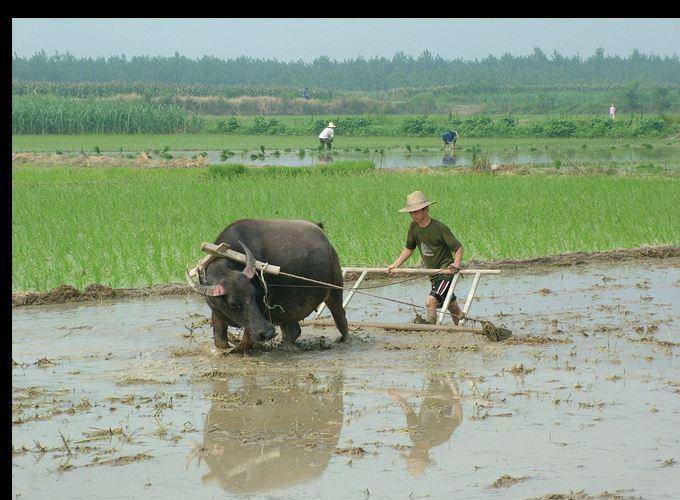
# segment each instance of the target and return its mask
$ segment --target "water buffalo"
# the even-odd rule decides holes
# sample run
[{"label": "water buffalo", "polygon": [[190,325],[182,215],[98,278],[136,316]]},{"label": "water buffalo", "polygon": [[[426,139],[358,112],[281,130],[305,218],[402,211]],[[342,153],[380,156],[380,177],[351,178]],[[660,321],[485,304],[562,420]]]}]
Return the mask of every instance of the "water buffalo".
[{"label": "water buffalo", "polygon": [[341,335],[340,341],[345,341],[348,331],[347,322],[342,302],[343,297],[341,289],[327,287],[281,275],[263,274],[267,288],[256,274],[255,259],[278,266],[284,272],[340,286],[344,283],[338,255],[319,225],[303,220],[265,220],[243,219],[230,224],[216,239],[215,244],[226,243],[234,251],[246,254],[249,259],[246,266],[228,258],[216,258],[205,267],[205,282],[198,285],[192,284],[194,290],[206,296],[206,301],[212,311],[212,323],[215,346],[228,349],[227,329],[228,325],[244,327],[244,334],[236,352],[247,352],[256,342],[273,338],[276,334],[274,325],[280,325],[285,345],[292,346],[301,333],[299,322],[317,308],[321,302],[325,302]]}]

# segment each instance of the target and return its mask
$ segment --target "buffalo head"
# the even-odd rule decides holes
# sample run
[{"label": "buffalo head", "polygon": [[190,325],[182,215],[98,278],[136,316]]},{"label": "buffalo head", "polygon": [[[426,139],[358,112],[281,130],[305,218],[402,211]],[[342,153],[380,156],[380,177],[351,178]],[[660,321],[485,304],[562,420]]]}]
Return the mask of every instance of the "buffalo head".
[{"label": "buffalo head", "polygon": [[256,342],[273,338],[276,332],[273,325],[265,320],[256,302],[255,295],[255,288],[251,281],[256,272],[255,264],[256,262],[249,248],[243,243],[239,241],[247,257],[245,268],[241,271],[231,269],[216,262],[212,265],[217,265],[219,270],[216,275],[212,272],[213,278],[211,284],[196,283],[187,275],[188,282],[192,289],[198,293],[207,297],[208,304],[219,311],[232,322],[245,328],[250,334],[251,341]]}]

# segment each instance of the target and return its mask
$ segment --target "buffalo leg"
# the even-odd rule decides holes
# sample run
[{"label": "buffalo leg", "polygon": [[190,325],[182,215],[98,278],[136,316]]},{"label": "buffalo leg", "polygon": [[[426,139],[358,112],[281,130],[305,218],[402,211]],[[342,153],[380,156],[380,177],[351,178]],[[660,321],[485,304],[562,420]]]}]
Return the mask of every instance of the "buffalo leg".
[{"label": "buffalo leg", "polygon": [[348,332],[348,328],[345,311],[342,305],[343,297],[342,290],[336,289],[331,289],[328,293],[324,301],[331,313],[336,326],[341,334],[340,342],[344,342],[346,340]]},{"label": "buffalo leg", "polygon": [[236,352],[240,353],[245,354],[249,353],[254,344],[251,339],[250,331],[246,328],[244,332],[240,343],[236,350]]},{"label": "buffalo leg", "polygon": [[215,346],[220,349],[226,349],[230,347],[229,342],[227,337],[228,325],[228,321],[223,315],[218,312],[213,310],[212,315],[212,324],[214,340]]},{"label": "buffalo leg", "polygon": [[282,324],[281,328],[283,340],[286,345],[295,345],[296,340],[298,339],[301,333],[301,328],[298,322],[292,322],[290,323]]}]

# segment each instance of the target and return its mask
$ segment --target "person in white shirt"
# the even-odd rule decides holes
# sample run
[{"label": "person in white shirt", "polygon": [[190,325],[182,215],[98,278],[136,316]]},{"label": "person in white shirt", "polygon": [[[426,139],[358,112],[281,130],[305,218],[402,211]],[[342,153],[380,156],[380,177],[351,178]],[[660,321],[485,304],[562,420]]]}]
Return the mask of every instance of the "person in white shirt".
[{"label": "person in white shirt", "polygon": [[612,103],[609,109],[610,118],[613,120],[615,119],[616,109],[613,103]]},{"label": "person in white shirt", "polygon": [[326,128],[324,128],[322,132],[318,135],[320,142],[320,147],[326,147],[329,149],[331,149],[334,136],[334,130],[336,127],[334,123],[330,122]]}]

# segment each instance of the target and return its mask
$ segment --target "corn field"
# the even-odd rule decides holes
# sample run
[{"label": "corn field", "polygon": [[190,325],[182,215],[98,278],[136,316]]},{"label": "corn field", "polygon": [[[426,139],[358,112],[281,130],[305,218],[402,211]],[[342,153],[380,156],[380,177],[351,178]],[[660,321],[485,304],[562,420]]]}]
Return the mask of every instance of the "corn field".
[{"label": "corn field", "polygon": [[75,99],[48,96],[14,96],[12,100],[12,134],[60,134],[64,135],[77,134],[139,134],[162,133],[192,132],[202,129],[204,119],[188,115],[180,106],[161,104],[153,104],[142,101]]},{"label": "corn field", "polygon": [[[176,96],[211,97],[235,98],[244,96],[257,97],[266,96],[271,97],[290,98],[301,97],[302,86],[229,85],[189,84],[179,84],[144,82],[79,82],[67,83],[44,81],[26,81],[14,80],[12,84],[12,95],[53,95],[61,97],[76,97],[80,98],[97,97],[109,97],[135,94],[146,98]],[[337,92],[328,89],[316,88],[309,88],[310,99],[330,100],[336,98]]]}]

